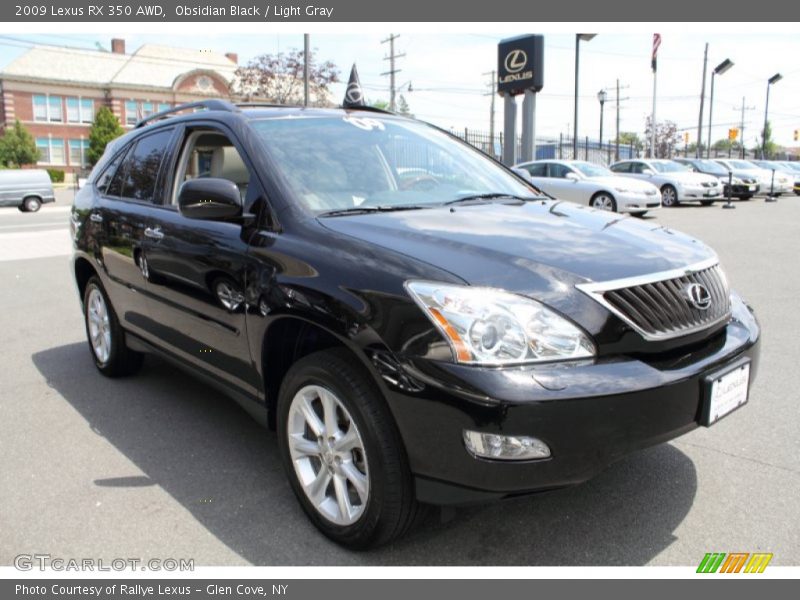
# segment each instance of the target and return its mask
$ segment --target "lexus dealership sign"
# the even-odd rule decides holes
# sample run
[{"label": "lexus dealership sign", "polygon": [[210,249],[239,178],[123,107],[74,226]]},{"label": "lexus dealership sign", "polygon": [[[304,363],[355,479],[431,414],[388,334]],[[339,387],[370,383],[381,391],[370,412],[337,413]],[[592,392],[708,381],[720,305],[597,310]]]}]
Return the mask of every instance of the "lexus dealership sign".
[{"label": "lexus dealership sign", "polygon": [[544,39],[542,35],[527,35],[503,40],[498,44],[498,93],[502,95],[514,95],[523,93],[527,90],[540,91],[543,87],[543,57]]}]

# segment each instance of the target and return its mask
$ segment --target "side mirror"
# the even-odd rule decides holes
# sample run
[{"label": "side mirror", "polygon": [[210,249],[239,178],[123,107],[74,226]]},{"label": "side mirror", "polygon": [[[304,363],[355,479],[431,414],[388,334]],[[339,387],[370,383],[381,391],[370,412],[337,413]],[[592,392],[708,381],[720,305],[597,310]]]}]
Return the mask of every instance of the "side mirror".
[{"label": "side mirror", "polygon": [[570,180],[574,182],[576,182],[580,179],[578,177],[575,173],[571,172],[569,172],[565,174],[565,179]]},{"label": "side mirror", "polygon": [[649,176],[653,176],[654,174],[654,172],[650,169],[643,169],[642,172],[642,174]]},{"label": "side mirror", "polygon": [[522,178],[527,181],[531,181],[531,176],[529,172],[525,169],[516,167],[512,167],[512,171],[516,174]]},{"label": "side mirror", "polygon": [[230,180],[218,178],[197,178],[185,182],[181,185],[178,196],[178,205],[180,213],[187,218],[202,220],[223,220],[241,216],[243,210],[239,188]]}]

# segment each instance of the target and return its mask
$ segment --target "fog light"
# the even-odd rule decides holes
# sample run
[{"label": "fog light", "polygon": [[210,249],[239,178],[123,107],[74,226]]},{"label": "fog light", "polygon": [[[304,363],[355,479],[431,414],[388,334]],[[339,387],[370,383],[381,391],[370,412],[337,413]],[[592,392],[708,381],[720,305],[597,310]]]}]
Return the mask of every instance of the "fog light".
[{"label": "fog light", "polygon": [[463,435],[465,445],[468,451],[478,457],[502,460],[528,460],[548,458],[551,454],[549,447],[543,442],[537,438],[525,436],[510,436],[464,430]]}]

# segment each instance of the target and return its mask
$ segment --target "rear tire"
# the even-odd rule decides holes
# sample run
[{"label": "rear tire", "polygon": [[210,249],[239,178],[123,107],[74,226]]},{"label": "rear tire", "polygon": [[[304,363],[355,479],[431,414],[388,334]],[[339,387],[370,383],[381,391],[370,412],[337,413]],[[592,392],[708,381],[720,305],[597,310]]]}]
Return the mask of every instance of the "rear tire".
[{"label": "rear tire", "polygon": [[22,200],[25,208],[25,212],[36,212],[40,209],[42,204],[40,199],[36,197],[30,196]]},{"label": "rear tire", "polygon": [[662,205],[665,207],[675,207],[678,203],[677,192],[675,188],[671,185],[667,184],[661,188],[662,200]]},{"label": "rear tire", "polygon": [[284,379],[278,396],[277,421],[279,448],[283,464],[293,490],[308,517],[323,534],[340,544],[353,549],[366,549],[390,542],[407,531],[417,516],[419,507],[403,444],[387,405],[379,390],[359,362],[343,348],[315,352],[301,359],[291,367]]},{"label": "rear tire", "polygon": [[88,281],[85,289],[83,306],[86,331],[91,353],[97,368],[102,374],[112,378],[134,374],[142,367],[143,355],[128,348],[126,344],[125,332],[120,325],[115,312],[98,277],[92,276]]},{"label": "rear tire", "polygon": [[24,205],[22,204],[21,204],[17,206],[17,207],[19,211],[24,213],[28,212]]}]

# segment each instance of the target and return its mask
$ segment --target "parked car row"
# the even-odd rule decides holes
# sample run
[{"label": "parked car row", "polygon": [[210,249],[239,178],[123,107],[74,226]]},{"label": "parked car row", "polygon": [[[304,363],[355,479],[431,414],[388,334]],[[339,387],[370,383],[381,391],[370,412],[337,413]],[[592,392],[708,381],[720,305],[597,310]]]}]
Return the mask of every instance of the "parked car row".
[{"label": "parked car row", "polygon": [[516,164],[514,170],[544,192],[560,199],[576,202],[596,208],[640,216],[661,206],[669,207],[686,202],[698,202],[704,206],[731,197],[746,201],[759,193],[779,195],[792,192],[800,195],[800,163],[772,161],[725,159],[676,158],[672,159],[632,159],[617,161],[608,168],[585,161],[547,159]]}]

